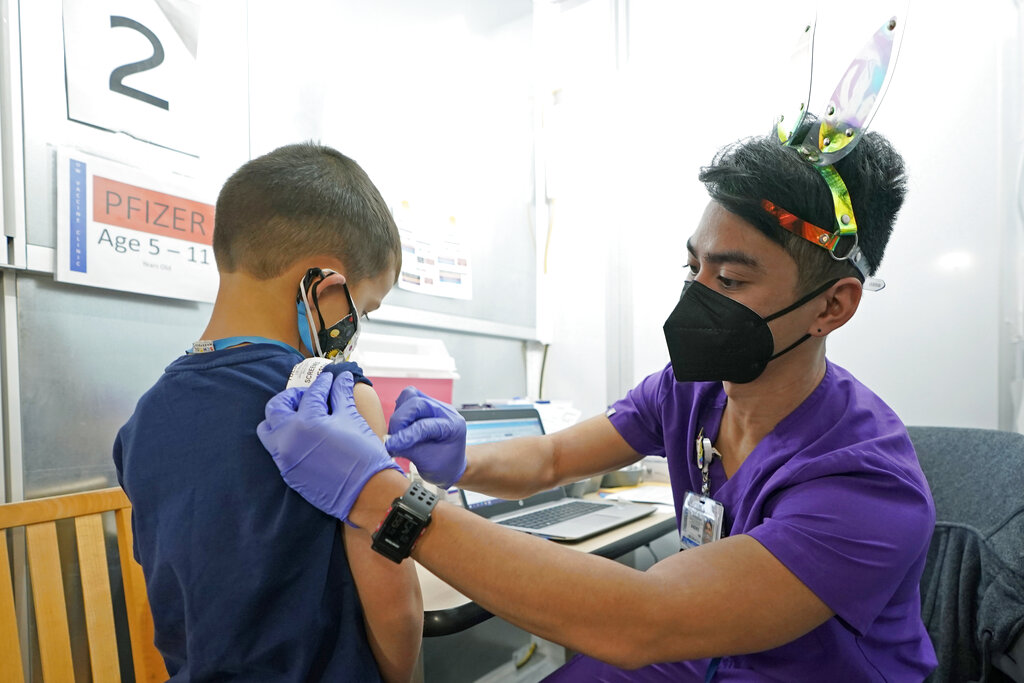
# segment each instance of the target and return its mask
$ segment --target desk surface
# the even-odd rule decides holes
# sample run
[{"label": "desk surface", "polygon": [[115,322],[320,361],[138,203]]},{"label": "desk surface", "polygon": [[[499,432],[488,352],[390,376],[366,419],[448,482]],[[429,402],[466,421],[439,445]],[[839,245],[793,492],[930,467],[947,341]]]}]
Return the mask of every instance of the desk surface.
[{"label": "desk surface", "polygon": [[[492,614],[476,604],[417,563],[416,568],[420,582],[424,605],[424,637],[447,635],[461,631],[489,619]],[[586,540],[574,543],[557,543],[571,549],[613,559],[632,551],[676,529],[675,514],[666,507],[658,507],[654,513],[643,518]]]}]

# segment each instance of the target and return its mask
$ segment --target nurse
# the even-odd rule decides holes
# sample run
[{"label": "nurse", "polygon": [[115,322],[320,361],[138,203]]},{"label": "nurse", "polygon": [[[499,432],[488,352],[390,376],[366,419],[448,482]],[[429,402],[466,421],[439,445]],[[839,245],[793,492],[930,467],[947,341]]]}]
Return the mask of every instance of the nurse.
[{"label": "nurse", "polygon": [[[826,167],[809,162],[799,145],[818,136],[822,123],[807,117],[797,129],[728,145],[700,175],[711,198],[687,245],[688,282],[663,328],[671,361],[600,415],[551,435],[465,447],[465,423],[454,409],[409,388],[398,398],[386,450],[354,409],[349,376],[321,377],[307,391],[287,390],[270,401],[258,433],[289,485],[328,514],[374,532],[374,548],[397,561],[409,555],[495,615],[580,653],[551,680],[622,681],[670,680],[922,681],[937,662],[920,614],[919,584],[934,523],[932,498],[902,421],[878,396],[826,357],[826,339],[855,316],[864,290],[882,287],[875,278],[907,183],[902,159],[881,135],[858,133],[857,147]],[[512,499],[628,465],[652,453],[667,458],[683,550],[642,572],[508,529],[439,501],[390,467],[393,454],[411,459],[426,480]],[[885,353],[886,339],[877,337],[878,353]]]}]

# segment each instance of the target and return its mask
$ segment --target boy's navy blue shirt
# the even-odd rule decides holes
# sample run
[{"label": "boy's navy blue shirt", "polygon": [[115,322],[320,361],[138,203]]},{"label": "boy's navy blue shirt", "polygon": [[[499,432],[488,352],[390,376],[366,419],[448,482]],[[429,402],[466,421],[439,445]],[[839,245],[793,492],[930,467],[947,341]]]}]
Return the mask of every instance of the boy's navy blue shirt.
[{"label": "boy's navy blue shirt", "polygon": [[[366,638],[362,611],[344,549],[340,522],[314,508],[287,486],[255,433],[267,401],[284,387],[291,369],[302,358],[272,344],[253,344],[207,353],[182,356],[169,365],[155,385],[139,401],[134,414],[119,432],[112,451],[119,481],[133,504],[134,551],[143,568],[155,626],[155,640],[173,681],[379,681],[379,672]],[[355,363],[329,365],[331,372],[352,371],[357,380],[369,383]]]}]

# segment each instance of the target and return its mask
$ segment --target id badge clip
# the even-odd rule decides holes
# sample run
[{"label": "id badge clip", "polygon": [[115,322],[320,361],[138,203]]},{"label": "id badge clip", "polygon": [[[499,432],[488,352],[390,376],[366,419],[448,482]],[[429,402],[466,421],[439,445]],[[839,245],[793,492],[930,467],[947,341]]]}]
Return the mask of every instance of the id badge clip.
[{"label": "id badge clip", "polygon": [[710,497],[710,482],[709,467],[715,455],[721,456],[713,447],[710,439],[705,437],[701,428],[696,440],[696,461],[702,475],[702,489],[699,494],[693,491],[687,492],[682,509],[680,528],[680,549],[684,550],[720,540],[722,534],[724,515],[724,505]]}]

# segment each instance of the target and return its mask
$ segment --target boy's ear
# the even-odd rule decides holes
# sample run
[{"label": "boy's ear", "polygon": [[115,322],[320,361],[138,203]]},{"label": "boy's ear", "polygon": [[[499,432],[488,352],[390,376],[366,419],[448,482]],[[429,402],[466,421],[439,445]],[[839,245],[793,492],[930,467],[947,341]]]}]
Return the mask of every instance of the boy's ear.
[{"label": "boy's ear", "polygon": [[[347,283],[344,273],[347,271],[338,259],[326,256],[306,257],[296,262],[288,270],[297,285],[300,281],[304,279],[309,270],[313,268],[331,270],[332,274],[328,275],[317,290],[321,291],[326,287]],[[312,283],[319,279],[314,278],[307,289],[306,294],[309,295]]]},{"label": "boy's ear", "polygon": [[808,332],[814,336],[822,337],[846,324],[858,309],[863,291],[862,283],[855,277],[847,277],[841,279],[826,291],[826,305],[824,311],[818,315],[812,323],[812,327]]},{"label": "boy's ear", "polygon": [[320,286],[320,290],[333,286],[346,284],[346,277],[341,272],[333,272],[326,276]]}]

